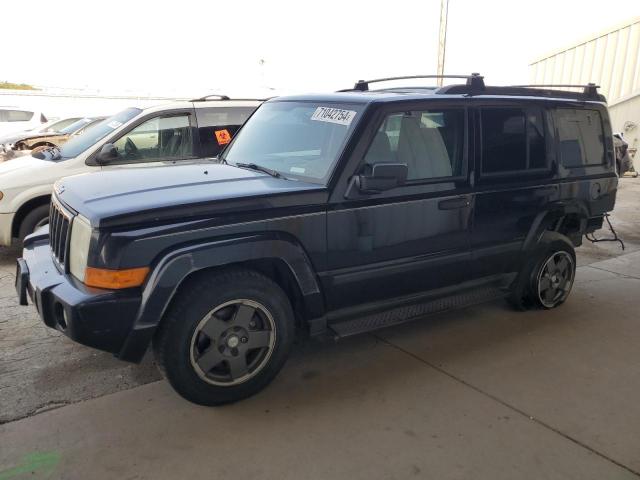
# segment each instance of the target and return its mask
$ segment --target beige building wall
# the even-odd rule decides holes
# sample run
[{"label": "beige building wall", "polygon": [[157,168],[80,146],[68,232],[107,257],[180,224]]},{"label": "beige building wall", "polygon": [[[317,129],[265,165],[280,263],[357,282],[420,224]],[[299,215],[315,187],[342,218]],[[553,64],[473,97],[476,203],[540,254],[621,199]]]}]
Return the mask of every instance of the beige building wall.
[{"label": "beige building wall", "polygon": [[637,151],[640,147],[640,17],[636,17],[614,28],[608,29],[567,48],[555,51],[541,57],[530,64],[530,80],[532,84],[584,84],[593,82],[601,86],[600,91],[607,97],[614,132],[622,132],[631,149],[635,152],[634,161],[636,170],[640,172],[640,155]]}]

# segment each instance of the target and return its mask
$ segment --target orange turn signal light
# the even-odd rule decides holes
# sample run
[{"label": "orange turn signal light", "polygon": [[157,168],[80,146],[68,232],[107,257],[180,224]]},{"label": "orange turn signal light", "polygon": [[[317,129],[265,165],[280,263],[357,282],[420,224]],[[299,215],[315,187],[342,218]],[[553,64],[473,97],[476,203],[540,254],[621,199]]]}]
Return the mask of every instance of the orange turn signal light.
[{"label": "orange turn signal light", "polygon": [[120,289],[137,287],[143,284],[149,272],[149,267],[144,267],[120,270],[113,270],[87,267],[85,271],[85,277],[84,281],[85,285],[92,287],[110,289]]}]

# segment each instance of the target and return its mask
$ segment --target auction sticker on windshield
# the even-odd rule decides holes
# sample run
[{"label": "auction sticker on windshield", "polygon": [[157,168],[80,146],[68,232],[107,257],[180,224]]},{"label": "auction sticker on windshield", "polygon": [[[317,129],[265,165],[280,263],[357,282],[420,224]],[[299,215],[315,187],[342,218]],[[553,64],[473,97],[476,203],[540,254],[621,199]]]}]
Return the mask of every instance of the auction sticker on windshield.
[{"label": "auction sticker on windshield", "polygon": [[115,120],[112,121],[108,123],[108,125],[110,128],[115,129],[121,126],[122,124],[122,122]]},{"label": "auction sticker on windshield", "polygon": [[333,123],[349,126],[356,114],[356,111],[325,107],[317,107],[312,116],[311,115],[311,120]]}]

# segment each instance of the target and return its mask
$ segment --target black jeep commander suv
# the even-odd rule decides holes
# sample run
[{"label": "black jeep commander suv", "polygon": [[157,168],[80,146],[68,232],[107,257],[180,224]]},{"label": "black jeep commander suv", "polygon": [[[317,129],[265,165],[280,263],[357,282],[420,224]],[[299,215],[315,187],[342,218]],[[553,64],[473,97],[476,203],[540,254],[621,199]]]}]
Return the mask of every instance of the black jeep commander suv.
[{"label": "black jeep commander suv", "polygon": [[575,250],[585,234],[601,227],[604,214],[614,208],[617,184],[611,127],[604,99],[591,84],[579,92],[546,88],[486,86],[476,73],[460,84],[436,88],[368,89],[372,82],[359,81],[353,89],[332,94],[279,97],[261,105],[215,162],[109,171],[66,178],[56,183],[49,224],[25,240],[23,258],[18,260],[17,291],[23,305],[29,296],[46,324],[83,344],[113,353],[122,360],[139,362],[150,344],[168,380],[181,395],[198,404],[215,405],[244,398],[264,388],[283,366],[296,332],[340,337],[395,324],[431,313],[505,296],[518,307],[554,308],[567,300],[576,272]]}]

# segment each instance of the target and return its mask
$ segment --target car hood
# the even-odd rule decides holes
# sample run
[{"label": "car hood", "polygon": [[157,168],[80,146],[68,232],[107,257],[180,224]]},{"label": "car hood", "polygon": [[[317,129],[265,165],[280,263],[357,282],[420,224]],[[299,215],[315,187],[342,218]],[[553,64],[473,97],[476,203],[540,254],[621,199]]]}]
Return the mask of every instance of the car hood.
[{"label": "car hood", "polygon": [[41,168],[52,164],[51,162],[29,156],[23,156],[0,162],[0,187],[2,186],[7,187],[6,183],[10,177],[16,173],[20,174],[24,171],[25,173],[28,169]]},{"label": "car hood", "polygon": [[20,141],[42,137],[42,138],[49,137],[54,137],[62,135],[62,134],[55,132],[42,133],[30,132],[22,132],[14,134],[0,136],[0,144],[14,144]]},{"label": "car hood", "polygon": [[129,168],[77,175],[65,178],[57,182],[54,188],[57,196],[69,207],[86,217],[94,227],[111,226],[138,222],[142,223],[185,218],[267,208],[271,206],[269,197],[296,192],[325,190],[324,186],[292,180],[278,179],[264,173],[211,162],[184,165],[167,165],[148,167]]}]

